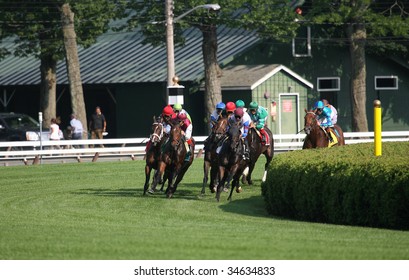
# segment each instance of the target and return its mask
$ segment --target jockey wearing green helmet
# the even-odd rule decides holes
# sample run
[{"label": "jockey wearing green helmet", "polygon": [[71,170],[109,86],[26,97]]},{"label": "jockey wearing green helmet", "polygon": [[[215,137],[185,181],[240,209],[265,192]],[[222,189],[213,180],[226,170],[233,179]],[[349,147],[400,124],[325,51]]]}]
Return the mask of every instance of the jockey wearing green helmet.
[{"label": "jockey wearing green helmet", "polygon": [[243,100],[237,100],[236,103],[236,107],[239,108],[244,108],[245,104]]},{"label": "jockey wearing green helmet", "polygon": [[268,115],[268,114],[267,110],[263,107],[258,105],[257,101],[252,101],[249,105],[249,114],[253,123],[258,131],[264,136],[265,140],[263,141],[265,145],[269,145],[270,142],[268,133],[264,130],[265,123],[267,119]]},{"label": "jockey wearing green helmet", "polygon": [[173,110],[175,114],[182,113],[186,114],[186,115],[190,122],[192,122],[191,118],[188,112],[184,109],[183,109],[181,104],[179,103],[175,103],[173,106]]}]

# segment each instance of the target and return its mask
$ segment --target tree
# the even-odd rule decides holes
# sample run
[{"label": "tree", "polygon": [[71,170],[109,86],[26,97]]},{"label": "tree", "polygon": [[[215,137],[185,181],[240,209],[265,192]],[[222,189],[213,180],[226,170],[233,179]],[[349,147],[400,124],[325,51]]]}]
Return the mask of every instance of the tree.
[{"label": "tree", "polygon": [[334,1],[320,0],[309,1],[306,19],[317,24],[327,24],[326,33],[331,35],[336,38],[342,38],[344,35],[349,46],[351,65],[352,65],[351,74],[352,124],[353,131],[368,131],[368,127],[366,109],[366,64],[365,62],[366,50],[377,53],[388,52],[402,53],[407,52],[407,47],[398,41],[409,35],[409,6],[406,1],[390,0],[379,1],[365,0]]},{"label": "tree", "polygon": [[[13,51],[14,55],[21,56],[34,55],[40,59],[41,84],[40,101],[40,110],[43,111],[45,126],[49,126],[51,117],[56,116],[56,68],[57,62],[65,57],[65,53],[61,18],[62,8],[63,4],[69,4],[76,15],[75,20],[76,37],[78,44],[87,47],[93,44],[98,36],[108,30],[110,21],[117,17],[123,16],[125,0],[84,0],[80,1],[70,0],[58,0],[54,1],[44,0],[16,0],[12,1],[0,0],[0,39],[13,36],[16,47]],[[85,104],[77,104],[77,108],[85,108]],[[81,120],[85,125],[87,121]]]},{"label": "tree", "polygon": [[[217,52],[218,48],[217,39],[217,26],[221,25],[225,25],[236,28],[245,28],[257,31],[261,36],[270,38],[285,39],[292,38],[298,26],[294,21],[296,15],[292,10],[292,5],[298,6],[293,2],[305,2],[303,1],[273,0],[251,0],[247,1],[243,0],[228,0],[224,1],[214,1],[221,5],[221,11],[212,11],[204,9],[198,9],[186,16],[181,20],[174,23],[174,35],[176,44],[183,45],[185,39],[182,35],[183,30],[190,27],[197,27],[202,33],[203,39],[202,48],[204,67],[205,94],[204,92],[205,115],[209,116],[214,109],[216,104],[222,100],[220,79],[222,72],[217,60]],[[165,1],[160,2],[153,0],[130,0],[129,8],[133,9],[134,13],[127,23],[127,29],[140,28],[145,36],[145,42],[156,46],[163,45],[166,41],[165,24],[152,24],[152,22],[165,22]],[[190,0],[186,1],[175,1],[173,9],[175,17],[189,10],[200,5],[208,4],[209,1],[199,0]],[[163,36],[158,36],[158,34],[163,34]]]}]

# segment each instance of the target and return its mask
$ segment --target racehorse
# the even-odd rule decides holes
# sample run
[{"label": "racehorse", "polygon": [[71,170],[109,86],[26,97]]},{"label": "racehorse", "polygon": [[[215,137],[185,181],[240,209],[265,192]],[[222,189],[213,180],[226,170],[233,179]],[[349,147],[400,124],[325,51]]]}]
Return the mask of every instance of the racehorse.
[{"label": "racehorse", "polygon": [[[149,185],[150,176],[152,169],[158,170],[158,164],[161,153],[161,147],[164,142],[167,138],[164,132],[164,126],[160,117],[153,117],[152,132],[150,136],[150,140],[147,146],[146,151],[146,157],[145,174],[146,180],[145,178],[144,190],[143,194],[145,195]],[[163,183],[167,180],[164,180],[163,182]],[[163,189],[163,184],[162,187]]]},{"label": "racehorse", "polygon": [[[303,149],[318,148],[325,147],[329,147],[331,143],[326,131],[320,126],[318,121],[317,116],[313,111],[309,111],[305,110],[306,114],[304,118],[304,130],[307,135],[304,141]],[[337,139],[338,144],[337,142],[336,146],[340,146],[345,145],[345,141],[344,137],[343,132],[339,125],[335,124],[333,128],[334,135]]]},{"label": "racehorse", "polygon": [[212,128],[212,131],[209,137],[205,148],[204,159],[204,166],[203,164],[204,174],[203,183],[201,193],[202,195],[205,194],[205,190],[208,180],[209,169],[210,171],[210,182],[209,187],[212,192],[215,192],[217,187],[218,162],[218,158],[216,150],[220,141],[224,138],[228,125],[228,121],[227,117],[220,117],[217,122]]},{"label": "racehorse", "polygon": [[254,169],[256,163],[260,155],[263,154],[265,155],[266,161],[264,168],[264,172],[262,180],[264,182],[266,179],[267,169],[273,158],[274,154],[274,142],[273,135],[271,131],[268,127],[264,127],[264,130],[268,133],[270,140],[269,145],[263,145],[261,139],[259,132],[257,131],[255,127],[249,129],[247,137],[248,144],[250,152],[250,158],[248,166],[249,170],[244,172],[242,179],[243,185],[247,181],[249,185],[253,184],[252,180],[251,175]]},{"label": "racehorse", "polygon": [[244,145],[241,139],[241,133],[239,127],[236,125],[234,125],[229,128],[226,139],[223,143],[220,150],[218,159],[219,171],[218,177],[219,181],[218,183],[216,197],[217,201],[220,201],[220,195],[224,186],[225,182],[232,180],[231,190],[229,195],[228,200],[231,200],[233,189],[234,191],[235,187],[237,192],[241,192],[239,181],[242,174],[248,163],[243,159],[243,153]]},{"label": "racehorse", "polygon": [[158,165],[158,171],[155,175],[153,183],[150,192],[154,192],[158,183],[159,183],[162,176],[166,170],[168,178],[168,186],[165,192],[168,198],[172,197],[176,190],[177,186],[183,178],[184,174],[192,163],[193,162],[194,154],[193,152],[195,143],[192,137],[192,144],[190,149],[191,153],[189,159],[190,160],[186,160],[187,151],[185,147],[185,142],[182,134],[182,130],[178,122],[170,122],[171,128],[169,137],[168,141],[164,144]]}]

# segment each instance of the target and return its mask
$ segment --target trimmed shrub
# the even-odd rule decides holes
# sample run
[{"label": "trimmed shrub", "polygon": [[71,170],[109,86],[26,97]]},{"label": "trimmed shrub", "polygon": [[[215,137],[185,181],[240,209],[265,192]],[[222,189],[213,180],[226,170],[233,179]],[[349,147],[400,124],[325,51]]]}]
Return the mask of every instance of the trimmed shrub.
[{"label": "trimmed shrub", "polygon": [[277,155],[272,162],[269,168],[266,182],[262,183],[262,191],[268,211],[273,215],[302,220],[318,222],[399,229],[409,229],[409,142],[387,142],[382,145],[383,152],[381,156],[377,157],[373,155],[373,143],[350,145],[328,149],[315,149],[289,152]]}]

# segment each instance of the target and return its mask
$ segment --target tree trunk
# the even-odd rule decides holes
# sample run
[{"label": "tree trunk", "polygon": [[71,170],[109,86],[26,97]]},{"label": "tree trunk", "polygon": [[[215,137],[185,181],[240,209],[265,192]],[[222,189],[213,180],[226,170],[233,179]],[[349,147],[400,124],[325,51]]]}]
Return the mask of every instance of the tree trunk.
[{"label": "tree trunk", "polygon": [[43,127],[48,128],[51,123],[51,119],[56,117],[56,68],[57,62],[53,59],[51,55],[41,56],[41,63],[40,67],[41,77],[40,102],[40,110],[43,114]]},{"label": "tree trunk", "polygon": [[365,54],[366,32],[365,26],[362,24],[356,23],[350,25],[347,29],[347,34],[350,44],[350,51],[352,71],[351,72],[351,91],[352,113],[352,130],[355,132],[368,132],[368,127],[366,109],[366,69]]},{"label": "tree trunk", "polygon": [[[218,64],[217,57],[217,29],[215,25],[210,25],[202,28],[203,38],[202,49],[204,62],[205,74],[205,90],[204,94],[205,114],[205,122],[209,124],[210,115],[214,109],[217,103],[222,101],[221,86],[220,79],[222,72]],[[207,124],[206,128],[208,131],[209,127]]]},{"label": "tree trunk", "polygon": [[62,23],[64,40],[65,53],[67,70],[69,83],[71,96],[71,102],[72,110],[76,115],[78,120],[80,120],[84,128],[84,136],[86,136],[87,124],[86,112],[83,92],[78,54],[77,47],[76,37],[76,33],[74,27],[74,14],[71,10],[69,4],[64,4],[62,7],[61,19]]}]

